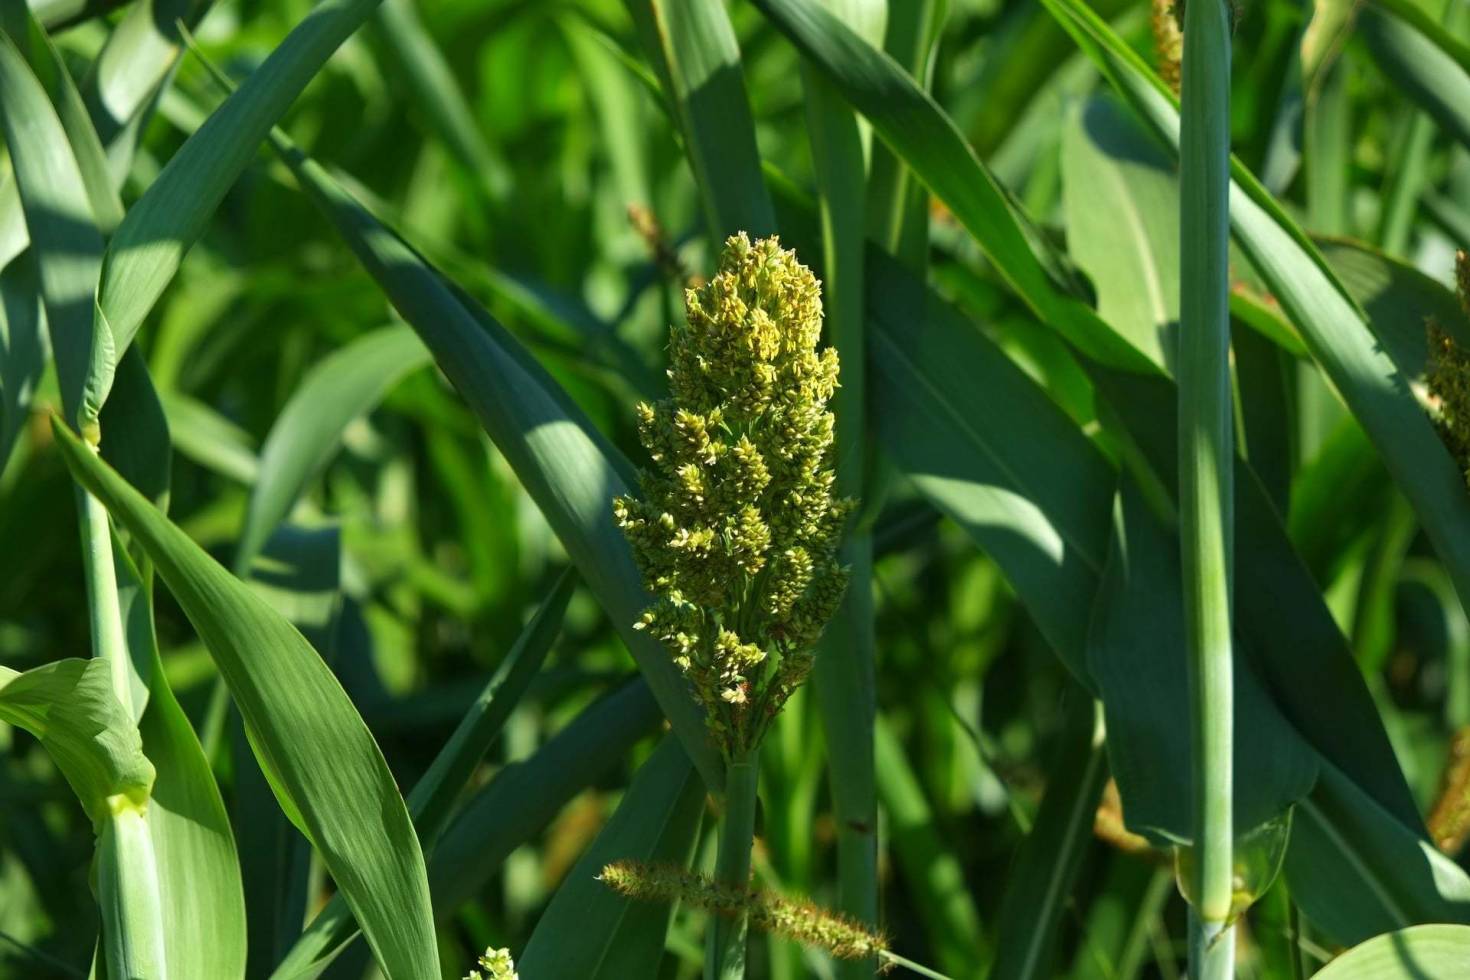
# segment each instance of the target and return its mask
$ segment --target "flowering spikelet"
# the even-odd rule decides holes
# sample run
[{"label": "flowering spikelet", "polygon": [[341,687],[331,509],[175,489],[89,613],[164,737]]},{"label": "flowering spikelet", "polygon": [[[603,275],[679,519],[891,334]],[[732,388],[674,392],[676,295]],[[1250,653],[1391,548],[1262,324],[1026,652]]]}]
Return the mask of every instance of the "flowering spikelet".
[{"label": "flowering spikelet", "polygon": [[1180,90],[1183,41],[1175,0],[1152,0],[1151,23],[1159,75],[1177,95]]},{"label": "flowering spikelet", "polygon": [[730,918],[745,913],[751,926],[814,948],[822,949],[840,959],[867,959],[889,952],[887,939],[848,918],[805,901],[795,901],[763,891],[727,885],[675,865],[622,861],[605,866],[599,878],[609,887],[628,898],[646,901],[676,901]]},{"label": "flowering spikelet", "polygon": [[822,323],[821,288],[811,272],[773,238],[752,242],[743,234],[728,238],[715,275],[706,285],[686,291],[687,323],[670,329],[670,399],[637,407],[640,438],[654,465],[640,474],[641,498],[617,497],[613,516],[629,541],[653,601],[636,625],[663,643],[687,678],[721,747],[732,759],[753,747],[780,706],[810,670],[813,646],[841,600],[848,574],[835,558],[839,534],[854,502],[833,498],[833,415],[825,408],[837,385],[838,361],[835,349],[817,350]]},{"label": "flowering spikelet", "polygon": [[[1426,381],[1435,409],[1435,423],[1442,441],[1470,480],[1470,354],[1456,342],[1444,326],[1431,318],[1428,324],[1429,352]],[[1457,291],[1466,315],[1470,319],[1470,257],[1462,250],[1457,256]]]},{"label": "flowering spikelet", "polygon": [[489,948],[477,961],[478,968],[472,970],[463,980],[520,980],[512,958],[508,949]]}]

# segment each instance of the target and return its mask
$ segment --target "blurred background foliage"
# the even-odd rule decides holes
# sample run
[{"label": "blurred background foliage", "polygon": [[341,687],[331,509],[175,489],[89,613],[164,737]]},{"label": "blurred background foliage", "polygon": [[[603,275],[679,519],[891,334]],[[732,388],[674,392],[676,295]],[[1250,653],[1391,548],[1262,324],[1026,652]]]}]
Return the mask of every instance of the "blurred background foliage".
[{"label": "blurred background foliage", "polygon": [[[305,88],[282,128],[515,334],[609,439],[637,462],[632,401],[661,393],[665,328],[681,314],[683,281],[711,268],[698,189],[622,3],[389,0]],[[405,788],[424,771],[568,561],[500,452],[432,365],[406,357],[323,456],[284,530],[267,547],[290,572],[266,588],[335,669]],[[893,473],[874,532],[882,923],[905,955],[969,977],[1009,940],[999,927],[1015,863],[1049,785],[1077,774],[1065,735],[1091,707],[993,562],[901,476]],[[196,541],[229,565],[268,433],[328,356],[396,319],[384,296],[279,162],[263,151],[234,185],[139,338],[175,446],[170,514]],[[1459,731],[1470,722],[1470,630],[1446,574],[1359,426],[1313,369],[1273,347],[1265,356],[1291,377],[1277,422],[1290,533],[1356,655],[1421,812],[1435,807]],[[1310,232],[1370,241],[1445,284],[1470,226],[1470,155],[1404,99],[1354,36],[1334,55],[1319,93],[1303,99],[1299,52],[1307,9],[1286,0],[1253,0],[1237,30],[1232,123],[1235,151]],[[932,95],[1050,239],[1063,243],[1125,320],[1132,280],[1102,281],[1078,232],[1089,213],[1122,222],[1108,170],[1171,190],[1171,163],[1148,146],[1132,155],[1094,68],[1044,7],[1029,0],[950,0],[934,53]],[[512,849],[477,849],[472,827],[430,874],[452,876],[440,937],[446,975],[458,975],[487,944],[522,949],[544,908],[657,741],[658,713],[643,703],[594,740],[605,750]],[[28,735],[0,726],[0,975],[85,976],[98,924],[87,882],[92,831],[49,758]],[[0,661],[19,670],[89,649],[71,482],[46,425],[60,398],[48,370],[15,430],[0,486]],[[254,975],[263,976],[322,900],[321,875],[261,792],[212,662],[166,590],[158,591],[157,620],[165,670],[215,767],[242,846]],[[1166,859],[1123,831],[1109,786],[1057,914],[1044,976],[1178,978],[1185,914]],[[929,206],[929,279],[1114,459],[1123,450],[1104,430],[1091,380],[1055,334],[1036,325],[942,204]],[[835,905],[835,834],[824,753],[813,697],[796,698],[769,742],[756,870],[770,884]],[[624,687],[635,667],[591,594],[579,587],[545,665],[467,790],[470,799],[514,763],[533,760],[590,705]],[[730,5],[764,162],[807,191],[814,179],[796,50],[751,4]],[[197,24],[198,45],[230,75],[244,78],[313,6],[306,0],[221,0]],[[147,127],[121,196],[135,200],[219,99],[199,61],[186,56]],[[1242,976],[1289,977],[1337,947],[1307,924],[1298,955],[1295,911],[1279,882],[1244,924]],[[76,75],[83,74],[121,12],[32,0]],[[776,939],[755,938],[754,976],[831,976],[831,963]],[[676,917],[661,976],[697,975],[702,920],[692,912]],[[1092,3],[1152,64],[1149,9],[1121,0]],[[1305,111],[1308,162],[1286,128]],[[338,961],[333,977],[370,970],[361,954]],[[1448,22],[1465,37],[1464,3]]]}]

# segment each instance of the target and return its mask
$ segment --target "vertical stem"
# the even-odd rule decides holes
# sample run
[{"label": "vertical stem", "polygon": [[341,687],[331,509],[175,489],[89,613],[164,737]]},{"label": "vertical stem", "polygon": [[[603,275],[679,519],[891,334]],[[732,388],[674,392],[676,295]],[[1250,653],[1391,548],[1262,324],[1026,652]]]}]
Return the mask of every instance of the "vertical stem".
[{"label": "vertical stem", "polygon": [[[856,522],[843,546],[840,559],[849,569],[847,593],[825,636],[814,669],[813,682],[826,741],[833,802],[837,821],[838,907],[864,924],[877,922],[877,800],[874,770],[875,648],[871,594],[871,538],[867,528]],[[808,129],[817,181],[824,253],[823,284],[828,338],[841,360],[841,383],[832,400],[836,423],[836,491],[842,496],[860,498],[865,494],[867,418],[864,288],[868,182],[864,132],[855,112],[819,74],[803,64],[802,76]],[[885,4],[826,4],[871,43],[881,44],[885,29]],[[844,980],[873,976],[877,964],[869,959],[837,962],[836,975]]]},{"label": "vertical stem", "polygon": [[1191,869],[1190,976],[1196,980],[1227,978],[1233,974],[1233,934],[1227,923],[1232,899],[1232,741],[1231,538],[1233,523],[1233,418],[1228,360],[1229,348],[1228,284],[1229,106],[1231,26],[1226,0],[1194,0],[1186,6],[1181,111],[1181,308],[1179,390],[1179,428],[1181,548],[1192,712],[1194,862]]},{"label": "vertical stem", "polygon": [[88,600],[92,656],[108,659],[114,693],[129,715],[137,717],[133,695],[133,668],[128,652],[119,600],[109,518],[101,502],[86,490],[78,490],[83,552],[83,561]]},{"label": "vertical stem", "polygon": [[103,921],[103,940],[109,970],[113,975],[133,980],[165,980],[167,976],[161,895],[152,841],[142,807],[125,803],[116,808],[103,825],[98,842],[98,898]]},{"label": "vertical stem", "polygon": [[[757,749],[745,757],[731,762],[726,771],[725,808],[719,834],[715,876],[717,882],[746,890],[749,884],[757,796],[758,770]],[[745,966],[747,919],[744,914],[737,916],[714,915],[708,935],[704,975],[706,980],[743,980]]]},{"label": "vertical stem", "polygon": [[1306,973],[1303,961],[1301,938],[1301,925],[1300,916],[1295,902],[1288,895],[1287,904],[1289,933],[1290,943],[1290,954],[1291,980],[1304,980]]},{"label": "vertical stem", "polygon": [[1351,120],[1348,87],[1348,65],[1340,59],[1325,70],[1315,91],[1307,93],[1303,133],[1305,152],[1308,222],[1313,232],[1336,235],[1349,233],[1348,190]]},{"label": "vertical stem", "polygon": [[[103,941],[109,968],[119,976],[164,980],[166,973],[163,906],[152,840],[146,818],[147,802],[117,800],[109,820],[102,827],[98,836],[97,891],[103,922]],[[108,660],[113,693],[130,717],[137,720],[142,707],[134,692],[141,696],[144,688],[135,672],[128,647],[119,598],[111,529],[107,511],[95,496],[83,489],[77,490],[93,656]]]}]

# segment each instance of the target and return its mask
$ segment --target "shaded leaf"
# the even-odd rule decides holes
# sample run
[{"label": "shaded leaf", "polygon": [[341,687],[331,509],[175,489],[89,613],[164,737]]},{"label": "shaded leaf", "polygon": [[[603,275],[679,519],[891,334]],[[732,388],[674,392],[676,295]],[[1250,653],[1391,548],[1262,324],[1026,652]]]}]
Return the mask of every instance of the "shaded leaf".
[{"label": "shaded leaf", "polygon": [[703,809],[704,788],[676,739],[666,738],[637,774],[613,816],[569,874],[538,923],[517,965],[526,976],[575,977],[597,980],[656,975],[673,909],[670,903],[639,902],[617,894],[597,879],[604,866],[615,861],[630,860],[688,865]]}]

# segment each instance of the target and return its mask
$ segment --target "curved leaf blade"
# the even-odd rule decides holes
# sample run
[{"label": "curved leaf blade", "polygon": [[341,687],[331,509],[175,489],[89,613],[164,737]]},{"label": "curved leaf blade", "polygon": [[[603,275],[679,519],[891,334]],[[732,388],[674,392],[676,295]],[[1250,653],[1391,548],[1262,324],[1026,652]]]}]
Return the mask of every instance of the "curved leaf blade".
[{"label": "curved leaf blade", "polygon": [[236,571],[246,569],[274,530],[289,514],[304,486],[323,465],[347,424],[376,405],[400,379],[430,361],[430,354],[408,326],[391,326],[365,335],[316,363],[283,409],[263,444],[235,560]]},{"label": "curved leaf blade", "polygon": [[1339,943],[1357,943],[1379,933],[1423,923],[1442,922],[1470,923],[1470,876],[1434,847],[1425,836],[1408,829],[1324,759],[1316,788],[1298,807],[1284,867],[1293,898],[1312,922]]},{"label": "curved leaf blade", "polygon": [[142,197],[131,207],[112,238],[97,294],[99,306],[112,328],[118,350],[126,348],[238,176],[254,156],[271,129],[330,56],[376,8],[381,0],[322,0],[182,146]]},{"label": "curved leaf blade", "polygon": [[396,978],[438,978],[438,962],[423,858],[408,813],[379,748],[336,679],[305,639],[264,601],[217,564],[60,424],[54,425],[58,447],[73,474],[140,542],[211,652],[245,720],[256,751],[283,806],[312,841],[356,915],[386,975]]},{"label": "curved leaf blade", "polygon": [[81,428],[94,427],[111,383],[114,360],[112,337],[105,323],[94,319],[94,299],[103,248],[82,174],[63,127],[43,87],[9,36],[0,32],[0,125],[10,152],[26,227],[36,253],[39,277],[65,409],[71,422]]},{"label": "curved leaf blade", "polygon": [[[1430,420],[1411,393],[1406,368],[1391,358],[1393,347],[1378,336],[1375,327],[1309,239],[1242,164],[1232,160],[1231,222],[1233,235],[1305,341],[1308,348],[1364,428],[1397,483],[1412,504],[1430,541],[1450,572],[1462,601],[1470,600],[1470,496],[1465,493],[1464,476],[1441,443]],[[1178,148],[1179,110],[1167,88],[1096,14],[1076,0],[1043,0],[1139,115],[1170,148]]]},{"label": "curved leaf blade", "polygon": [[1422,925],[1377,936],[1349,950],[1312,976],[1317,980],[1421,980],[1425,978],[1458,975],[1470,961],[1470,926],[1454,925]]},{"label": "curved leaf blade", "polygon": [[628,545],[613,521],[610,501],[632,485],[632,469],[525,349],[487,312],[445,278],[398,235],[378,221],[316,163],[276,135],[274,144],[309,196],[326,215],[405,320],[413,326],[437,362],[505,456],[610,617],[708,786],[723,786],[723,767],[683,676],[660,645],[633,626],[649,603]]},{"label": "curved leaf blade", "polygon": [[1368,52],[1399,90],[1415,101],[1464,147],[1470,148],[1470,50],[1417,7],[1402,0],[1371,0],[1358,11],[1357,31],[1364,38]]},{"label": "curved leaf blade", "polygon": [[1148,360],[1117,337],[1089,307],[1058,289],[1053,279],[1049,254],[1038,255],[1039,235],[1027,225],[1002,188],[935,101],[898,64],[812,0],[753,0],[779,30],[785,33],[840,94],[868,119],[877,134],[966,228],[1012,288],[1043,322],[1062,332],[1073,344],[1101,362],[1148,371]]}]

